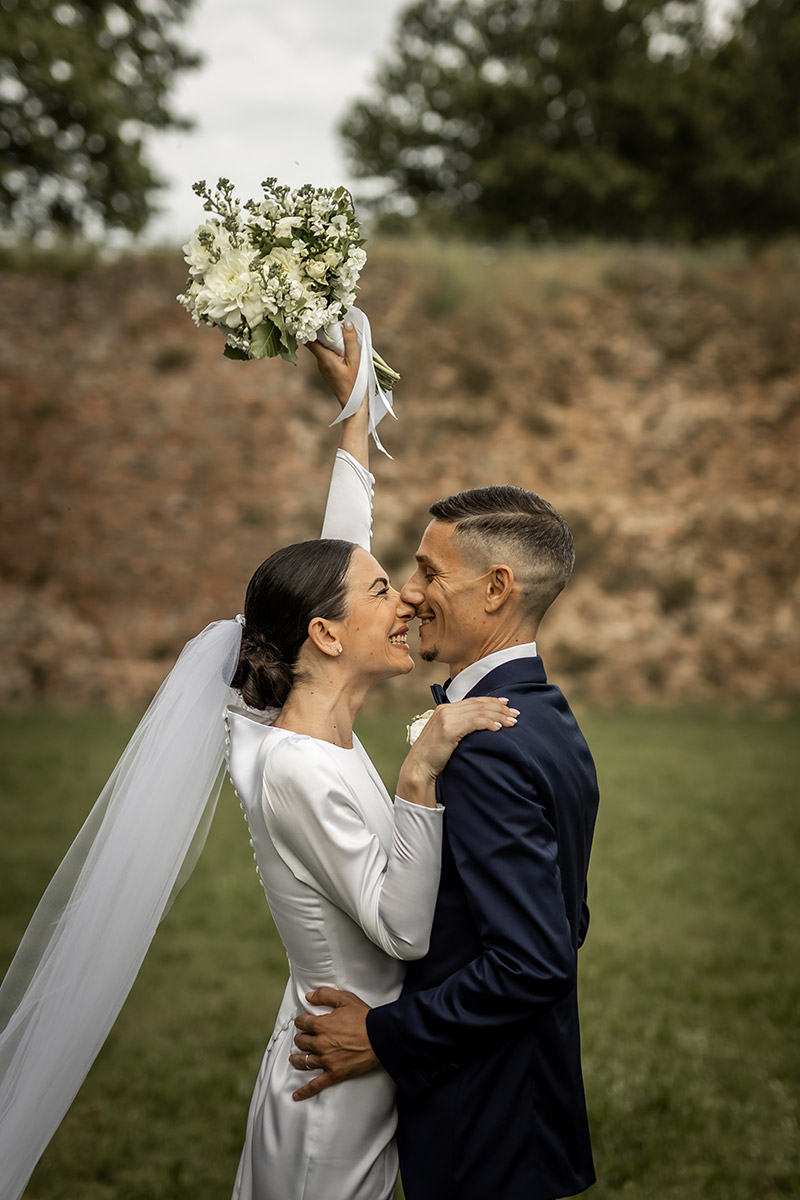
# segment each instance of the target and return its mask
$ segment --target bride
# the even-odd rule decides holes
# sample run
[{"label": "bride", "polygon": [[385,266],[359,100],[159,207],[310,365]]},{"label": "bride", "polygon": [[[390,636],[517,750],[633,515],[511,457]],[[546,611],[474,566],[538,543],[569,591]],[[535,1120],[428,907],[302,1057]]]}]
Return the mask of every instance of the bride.
[{"label": "bride", "polygon": [[[197,860],[219,792],[223,755],[247,820],[261,881],[289,960],[290,978],[253,1092],[234,1200],[389,1200],[396,1178],[393,1084],[378,1070],[298,1105],[291,1097],[305,1077],[290,1064],[294,1016],[310,1008],[304,994],[322,984],[355,991],[375,1005],[399,995],[405,961],[426,953],[438,881],[443,811],[435,805],[434,782],[459,740],[471,731],[514,724],[514,712],[496,698],[474,698],[438,708],[401,766],[394,805],[352,728],[371,684],[412,670],[406,634],[415,610],[403,602],[369,551],[372,483],[367,456],[368,414],[366,404],[343,423],[321,539],[281,549],[258,568],[248,586],[243,617],[214,623],[187,645],[150,707],[37,909],[0,991],[0,1200],[17,1200],[112,1026],[160,921]],[[353,327],[345,329],[345,356],[314,346],[320,369],[343,408],[355,385],[359,355]]]}]

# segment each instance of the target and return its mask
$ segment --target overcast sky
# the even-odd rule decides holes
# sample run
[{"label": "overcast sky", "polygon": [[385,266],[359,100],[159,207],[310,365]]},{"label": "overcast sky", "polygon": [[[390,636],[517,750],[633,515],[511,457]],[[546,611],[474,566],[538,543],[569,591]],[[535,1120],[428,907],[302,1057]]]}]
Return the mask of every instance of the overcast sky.
[{"label": "overcast sky", "polygon": [[204,56],[204,66],[181,77],[173,94],[174,110],[195,120],[193,132],[152,135],[148,157],[169,185],[158,197],[164,212],[151,223],[148,240],[181,243],[203,217],[201,205],[190,189],[193,182],[203,177],[211,184],[221,175],[232,179],[242,200],[260,193],[260,180],[271,175],[295,187],[308,181],[318,186],[352,185],[335,126],[351,100],[363,94],[379,57],[389,43],[397,13],[408,0],[280,0],[198,0],[195,12],[183,28],[185,42]]},{"label": "overcast sky", "polygon": [[[202,208],[190,186],[201,177],[213,184],[221,175],[232,179],[242,200],[259,194],[262,178],[273,175],[293,187],[309,181],[318,186],[355,185],[355,179],[348,172],[335,126],[352,100],[363,95],[380,58],[389,47],[398,14],[407,0],[253,0],[199,0],[183,31],[185,42],[204,57],[203,67],[180,77],[173,95],[174,110],[195,120],[192,132],[150,135],[149,157],[168,185],[158,199],[164,212],[150,224],[148,241],[182,244],[202,218]],[[711,0],[718,12],[729,9],[737,0]]]}]

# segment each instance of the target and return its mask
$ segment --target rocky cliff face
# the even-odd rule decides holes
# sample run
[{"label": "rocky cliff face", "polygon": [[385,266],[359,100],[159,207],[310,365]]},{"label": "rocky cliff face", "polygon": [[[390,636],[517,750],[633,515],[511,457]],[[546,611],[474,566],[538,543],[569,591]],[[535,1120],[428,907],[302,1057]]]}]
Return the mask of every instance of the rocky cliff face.
[{"label": "rocky cliff face", "polygon": [[[543,493],[569,518],[575,532],[578,560],[573,581],[544,623],[539,640],[549,673],[572,695],[593,702],[689,703],[712,698],[749,702],[797,695],[800,660],[800,273],[777,262],[728,264],[622,250],[487,255],[476,249],[378,246],[366,268],[360,304],[369,312],[380,350],[404,375],[395,395],[399,422],[381,426],[393,461],[376,456],[375,550],[398,581],[405,577],[431,500],[461,488],[508,481]],[[67,278],[57,273],[0,274],[3,313],[0,640],[0,699],[139,705],[151,694],[184,640],[210,620],[237,612],[252,569],[277,546],[318,533],[336,433],[327,428],[335,409],[319,383],[310,356],[300,365],[228,362],[215,331],[195,329],[174,298],[185,278],[178,254],[174,259],[132,259]],[[396,687],[416,691],[441,672],[426,667]]]}]

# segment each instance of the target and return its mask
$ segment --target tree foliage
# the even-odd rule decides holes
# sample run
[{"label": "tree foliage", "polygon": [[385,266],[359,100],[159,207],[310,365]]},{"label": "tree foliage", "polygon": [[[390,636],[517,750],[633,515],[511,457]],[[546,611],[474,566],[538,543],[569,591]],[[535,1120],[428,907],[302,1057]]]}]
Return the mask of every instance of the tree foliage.
[{"label": "tree foliage", "polygon": [[401,14],[391,55],[378,74],[374,95],[354,105],[341,128],[357,173],[386,183],[374,203],[379,214],[418,213],[432,225],[453,224],[485,236],[549,236],[698,237],[736,232],[772,232],[799,226],[800,0],[754,0],[723,44],[710,35],[705,0],[417,0]]},{"label": "tree foliage", "polygon": [[103,227],[141,231],[152,210],[152,195],[160,185],[143,156],[142,135],[151,128],[187,127],[188,123],[172,115],[167,99],[176,73],[198,64],[197,57],[184,51],[174,38],[174,28],[187,16],[192,0],[0,0],[0,225],[26,237],[54,228],[69,232],[96,231]]},{"label": "tree foliage", "polygon": [[731,39],[719,49],[707,70],[706,98],[717,140],[706,167],[710,225],[721,224],[724,229],[767,237],[772,234],[800,230],[800,0],[756,0],[744,12]]}]

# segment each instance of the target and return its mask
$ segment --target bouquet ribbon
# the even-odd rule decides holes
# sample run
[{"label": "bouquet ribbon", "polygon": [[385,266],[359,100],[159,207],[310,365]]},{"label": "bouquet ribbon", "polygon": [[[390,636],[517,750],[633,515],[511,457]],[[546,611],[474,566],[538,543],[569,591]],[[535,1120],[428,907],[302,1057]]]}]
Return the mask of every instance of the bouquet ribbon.
[{"label": "bouquet ribbon", "polygon": [[369,432],[372,436],[378,449],[391,458],[379,439],[377,427],[381,420],[388,414],[397,419],[393,409],[392,394],[381,387],[377,377],[373,355],[371,328],[366,314],[356,307],[349,307],[341,321],[330,324],[318,333],[317,340],[340,355],[344,354],[342,324],[343,320],[350,320],[355,327],[361,352],[359,368],[353,389],[343,410],[331,424],[336,425],[358,412],[366,390],[368,397],[369,421]]}]

